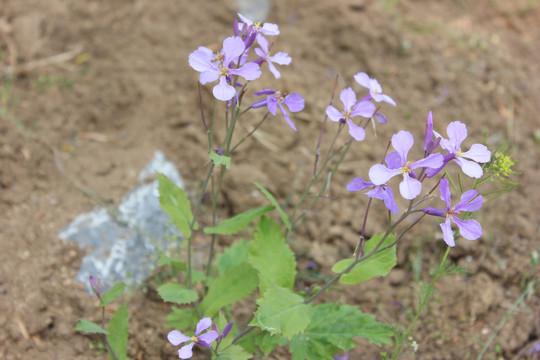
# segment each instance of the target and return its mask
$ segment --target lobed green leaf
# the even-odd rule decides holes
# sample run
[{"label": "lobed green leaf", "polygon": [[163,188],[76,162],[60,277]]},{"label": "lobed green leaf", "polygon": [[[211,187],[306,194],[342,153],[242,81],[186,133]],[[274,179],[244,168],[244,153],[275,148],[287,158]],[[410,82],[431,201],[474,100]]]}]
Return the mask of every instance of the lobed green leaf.
[{"label": "lobed green leaf", "polygon": [[261,293],[265,293],[268,288],[275,286],[286,288],[293,288],[296,275],[296,262],[295,257],[281,232],[279,225],[270,218],[264,217],[259,222],[254,238],[249,247],[249,263],[257,270],[259,278],[259,285]]},{"label": "lobed green leaf", "polygon": [[158,287],[157,291],[160,296],[164,301],[179,304],[187,304],[195,302],[198,298],[197,292],[193,290],[185,288],[177,283],[167,283]]},{"label": "lobed green leaf", "polygon": [[[357,264],[350,272],[341,276],[340,283],[345,284],[357,284],[371,279],[377,277],[386,276],[397,263],[396,246],[394,245],[371,256]],[[376,234],[366,243],[364,251],[368,254],[373,251],[384,235],[382,234]],[[355,258],[341,260],[333,266],[332,271],[336,273],[341,272],[354,263]],[[378,250],[385,248],[395,242],[395,234],[388,235]]]},{"label": "lobed green leaf", "polygon": [[311,306],[304,303],[304,299],[289,289],[278,287],[272,287],[265,292],[262,298],[257,301],[258,308],[255,314],[254,323],[257,326],[273,335],[278,334],[290,339],[295,335],[304,331],[310,322],[311,318]]},{"label": "lobed green leaf", "polygon": [[375,344],[389,344],[394,333],[392,327],[376,321],[372,315],[364,313],[355,307],[347,305],[331,304],[322,304],[314,307],[312,315],[312,319],[310,323],[303,333],[296,336],[292,339],[290,348],[293,360],[314,360],[331,358],[336,354],[341,352],[350,350],[356,347],[355,338],[361,337]]},{"label": "lobed green leaf", "polygon": [[206,316],[212,317],[223,307],[234,303],[239,300],[247,296],[253,292],[257,286],[258,282],[256,271],[247,263],[244,263],[228,269],[218,277],[209,281],[208,293],[201,303],[201,309]]},{"label": "lobed green leaf", "polygon": [[183,235],[187,238],[191,237],[191,228],[193,221],[193,217],[190,200],[184,190],[179,187],[163,174],[158,174],[159,190],[159,196],[161,208],[169,217],[173,223]]}]

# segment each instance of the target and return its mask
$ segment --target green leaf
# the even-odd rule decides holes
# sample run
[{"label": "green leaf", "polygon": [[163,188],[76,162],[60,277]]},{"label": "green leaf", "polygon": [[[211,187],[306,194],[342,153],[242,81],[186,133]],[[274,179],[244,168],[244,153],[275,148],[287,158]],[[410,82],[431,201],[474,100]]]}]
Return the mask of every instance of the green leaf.
[{"label": "green leaf", "polygon": [[304,299],[287,288],[273,287],[266,291],[261,299],[256,302],[259,306],[255,314],[254,324],[264,330],[272,334],[280,334],[290,339],[295,335],[305,330],[311,319],[311,309],[310,305],[304,304]]},{"label": "green leaf", "polygon": [[179,187],[164,175],[162,174],[158,174],[159,190],[159,196],[161,208],[170,218],[173,223],[186,238],[191,237],[191,227],[193,220],[193,216],[190,202],[184,190]]},{"label": "green leaf", "polygon": [[205,282],[207,278],[205,273],[200,271],[194,270],[192,272],[192,282],[195,283],[203,283]]},{"label": "green leaf", "polygon": [[242,263],[247,262],[248,258],[248,251],[249,247],[246,241],[241,240],[236,242],[225,250],[217,259],[217,263],[218,269],[220,274],[222,274],[228,269],[239,265]]},{"label": "green leaf", "polygon": [[[341,284],[357,284],[371,279],[377,277],[386,276],[397,263],[396,246],[393,246],[367,258],[367,259],[359,263],[348,273],[342,276],[340,280]],[[373,251],[384,235],[382,234],[375,234],[370,240],[366,242],[364,253],[368,254]],[[338,273],[342,271],[352,264],[356,260],[352,259],[344,259],[335,264],[332,269],[333,272]],[[395,234],[391,234],[386,237],[383,243],[379,248],[379,250],[395,242]]]},{"label": "green leaf", "polygon": [[91,321],[86,320],[82,319],[76,324],[75,329],[77,331],[86,334],[107,334],[107,331],[97,324]]},{"label": "green leaf", "polygon": [[109,322],[108,327],[108,331],[107,340],[118,359],[119,360],[127,360],[128,327],[128,309],[126,305],[122,304],[114,314]]},{"label": "green leaf", "polygon": [[103,294],[101,296],[101,306],[105,306],[109,304],[114,301],[122,295],[126,287],[125,283],[121,283],[116,283],[113,287]]},{"label": "green leaf", "polygon": [[241,299],[249,295],[257,286],[258,281],[256,272],[249,264],[244,263],[229,269],[218,277],[209,281],[209,287],[208,292],[201,304],[201,308],[204,314],[211,317],[217,313],[223,307],[232,304]]},{"label": "green leaf", "polygon": [[257,182],[255,182],[255,185],[270,202],[275,208],[278,212],[281,219],[284,224],[289,231],[292,231],[292,225],[290,220],[287,214],[279,204],[275,197],[265,188],[260,184]]},{"label": "green leaf", "polygon": [[179,304],[188,304],[194,302],[198,299],[198,295],[196,291],[189,289],[184,288],[184,287],[177,283],[167,283],[159,286],[157,290],[160,296],[164,301]]},{"label": "green leaf", "polygon": [[216,360],[247,360],[253,357],[248,353],[241,347],[237,345],[231,345],[218,353],[218,354],[213,357]]},{"label": "green leaf", "polygon": [[174,308],[166,317],[166,327],[172,328],[180,330],[185,330],[189,328],[193,328],[194,324],[196,324],[198,317],[195,308]]},{"label": "green leaf", "polygon": [[226,169],[229,169],[231,164],[231,159],[229,156],[221,155],[217,154],[215,151],[211,151],[213,152],[210,152],[209,156],[211,160],[214,164],[216,166],[225,166]]},{"label": "green leaf", "polygon": [[277,286],[287,288],[292,288],[294,284],[296,275],[296,262],[294,254],[289,247],[281,232],[278,224],[269,218],[263,217],[259,223],[255,235],[254,241],[251,242],[249,250],[249,263],[258,271],[260,291],[264,294],[269,287]]},{"label": "green leaf", "polygon": [[286,345],[287,341],[284,337],[277,335],[272,335],[267,332],[262,332],[258,337],[257,335],[255,342],[263,354],[267,355],[271,353],[277,346]]},{"label": "green leaf", "polygon": [[253,220],[261,216],[274,209],[274,206],[265,206],[248,210],[233,217],[222,221],[221,223],[216,226],[212,227],[208,227],[204,228],[204,234],[214,234],[229,235],[237,233],[241,231],[247,227]]},{"label": "green leaf", "polygon": [[164,254],[161,254],[158,261],[158,266],[171,266],[174,270],[178,272],[184,271],[188,268],[185,262],[175,259]]},{"label": "green leaf", "polygon": [[290,348],[293,360],[306,360],[330,359],[337,353],[347,351],[353,349],[356,345],[355,338],[361,337],[375,344],[387,344],[391,342],[391,338],[394,334],[393,330],[390,326],[377,322],[372,315],[363,313],[355,307],[347,305],[331,304],[322,304],[314,307],[310,324],[303,333],[296,336],[292,339]]}]

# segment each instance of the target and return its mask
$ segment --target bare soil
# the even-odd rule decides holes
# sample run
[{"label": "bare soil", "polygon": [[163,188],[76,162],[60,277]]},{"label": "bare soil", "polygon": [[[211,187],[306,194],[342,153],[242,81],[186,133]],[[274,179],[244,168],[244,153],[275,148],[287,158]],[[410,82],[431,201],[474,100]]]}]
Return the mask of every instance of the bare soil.
[{"label": "bare soil", "polygon": [[[457,118],[469,123],[471,136],[495,148],[508,143],[517,162],[519,189],[486,204],[481,216],[486,235],[478,242],[460,241],[450,258],[469,272],[444,279],[414,338],[419,347],[415,354],[409,348],[403,359],[474,359],[523,290],[526,282],[540,274],[531,263],[532,252],[540,250],[540,146],[532,134],[540,128],[540,2],[527,0],[431,1],[276,0],[269,19],[281,25],[279,47],[293,56],[293,66],[284,70],[283,87],[304,93],[308,106],[296,119],[300,131],[296,135],[278,118],[264,124],[261,137],[249,141],[236,156],[224,189],[223,217],[264,201],[253,192],[252,182],[258,179],[282,199],[303,185],[310,174],[315,141],[336,73],[348,82],[359,69],[377,76],[400,106],[387,112],[391,121],[368,140],[353,147],[333,183],[332,194],[338,201],[323,201],[310,212],[294,243],[304,260],[315,260],[325,274],[336,260],[347,255],[354,246],[366,200],[361,196],[347,196],[343,186],[354,176],[365,176],[368,165],[380,157],[389,134],[404,127],[420,136],[427,111],[433,109],[437,128]],[[228,33],[235,10],[234,1],[141,0],[87,1],[0,0],[0,70],[4,75],[10,65],[18,73],[11,81],[4,77],[0,99],[5,112],[0,115],[0,359],[91,359],[105,357],[91,340],[74,332],[74,325],[79,318],[96,318],[96,303],[74,279],[84,252],[58,239],[57,232],[79,214],[107,201],[116,201],[136,183],[136,174],[158,148],[175,162],[192,190],[205,173],[206,137],[199,119],[195,74],[187,65],[187,55],[199,45],[215,45]],[[399,248],[399,265],[388,278],[337,291],[331,296],[375,313],[381,321],[407,324],[420,279],[425,278],[444,250],[435,222],[427,221],[406,238]],[[130,301],[130,356],[135,359],[175,358],[175,351],[164,341],[163,319],[169,308],[152,296],[138,293]],[[524,358],[528,346],[540,339],[540,299],[537,291],[502,326],[484,359]],[[362,343],[351,359],[378,359],[380,350]],[[78,48],[82,50],[60,62],[49,58]],[[383,220],[371,222],[370,231],[380,230]],[[250,127],[259,119],[254,117],[241,126]],[[420,256],[422,267],[412,271]],[[47,64],[31,62],[48,58]]]}]

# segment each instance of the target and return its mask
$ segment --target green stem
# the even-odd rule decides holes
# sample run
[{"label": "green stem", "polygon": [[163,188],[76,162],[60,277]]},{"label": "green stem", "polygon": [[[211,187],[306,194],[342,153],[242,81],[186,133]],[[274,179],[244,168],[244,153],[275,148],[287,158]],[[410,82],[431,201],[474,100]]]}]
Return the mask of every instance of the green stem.
[{"label": "green stem", "polygon": [[293,227],[297,219],[297,213],[299,208],[303,204],[307,197],[312,187],[318,180],[322,173],[325,171],[326,167],[335,154],[333,152],[336,142],[343,128],[343,124],[340,123],[337,131],[331,143],[324,161],[323,162],[320,169],[313,175],[305,188],[302,193],[298,202],[294,205],[292,217],[292,222]]}]

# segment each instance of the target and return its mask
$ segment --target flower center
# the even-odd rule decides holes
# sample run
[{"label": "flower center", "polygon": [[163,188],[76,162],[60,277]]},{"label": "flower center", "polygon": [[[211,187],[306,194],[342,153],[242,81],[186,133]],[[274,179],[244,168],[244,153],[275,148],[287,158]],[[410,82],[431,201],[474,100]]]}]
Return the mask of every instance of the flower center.
[{"label": "flower center", "polygon": [[258,30],[262,27],[262,23],[260,22],[254,22],[253,27],[256,29],[254,30]]},{"label": "flower center", "polygon": [[456,152],[456,156],[461,156],[459,157],[463,156],[463,152],[461,150],[457,150]]},{"label": "flower center", "polygon": [[407,161],[403,167],[401,169],[402,173],[409,173],[411,172],[410,165],[410,161]]},{"label": "flower center", "polygon": [[195,343],[198,342],[198,338],[196,336],[192,336],[191,339],[191,341]]},{"label": "flower center", "polygon": [[220,76],[228,76],[228,68],[224,67],[225,66],[220,66]]},{"label": "flower center", "polygon": [[280,91],[276,91],[275,94],[275,96],[277,100],[279,103],[283,103],[284,101],[284,99],[286,95],[287,94]]}]

